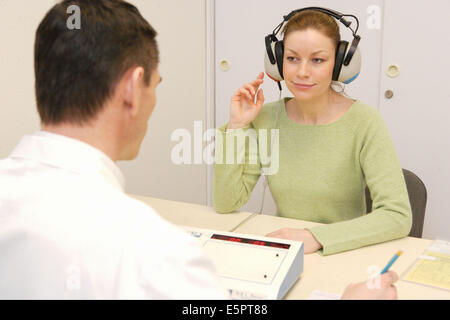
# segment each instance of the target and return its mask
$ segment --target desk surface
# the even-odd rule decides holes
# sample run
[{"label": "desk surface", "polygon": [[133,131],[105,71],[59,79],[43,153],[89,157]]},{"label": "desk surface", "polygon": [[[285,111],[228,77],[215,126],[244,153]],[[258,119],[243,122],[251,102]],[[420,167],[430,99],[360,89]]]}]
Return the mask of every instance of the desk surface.
[{"label": "desk surface", "polygon": [[[375,274],[380,272],[395,253],[400,250],[404,251],[402,255],[391,268],[401,279],[396,283],[399,299],[450,299],[450,292],[443,290],[419,285],[401,280],[404,274],[411,265],[425,250],[433,242],[432,240],[408,237],[401,239],[395,240],[329,256],[322,256],[317,253],[304,255],[304,271],[301,277],[284,298],[289,299],[307,299],[314,290],[318,290],[341,295],[348,284],[365,281]],[[235,230],[235,232],[259,235],[264,235],[275,230],[286,227],[295,228],[306,228],[319,224],[305,221],[262,215],[256,215]]]},{"label": "desk surface", "polygon": [[[322,256],[317,253],[304,255],[304,270],[302,276],[288,293],[284,299],[307,299],[314,290],[318,290],[341,295],[348,284],[365,281],[381,270],[398,250],[404,250],[402,255],[391,268],[399,274],[400,280],[396,283],[399,299],[450,299],[450,292],[420,285],[401,280],[407,270],[432,242],[431,240],[408,237],[399,240],[395,240],[329,256]],[[253,213],[241,212],[229,214],[219,214],[211,207],[181,202],[131,195],[154,208],[162,217],[175,224],[180,225],[212,229],[223,231],[229,231],[238,226],[234,232],[257,235],[265,235],[270,232],[286,227],[295,228],[302,228],[311,227],[319,224],[310,222],[265,215],[256,215],[248,219]]]},{"label": "desk surface", "polygon": [[230,214],[219,214],[211,207],[195,204],[148,197],[136,195],[128,195],[143,202],[155,209],[164,219],[176,225],[210,229],[221,231],[230,231],[251,215],[251,213],[245,212],[241,212]]}]

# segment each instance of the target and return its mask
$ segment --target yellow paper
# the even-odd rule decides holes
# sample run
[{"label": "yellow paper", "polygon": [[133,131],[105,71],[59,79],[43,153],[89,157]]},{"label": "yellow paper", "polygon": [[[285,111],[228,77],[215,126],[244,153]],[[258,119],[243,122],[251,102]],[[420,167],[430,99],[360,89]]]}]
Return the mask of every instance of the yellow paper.
[{"label": "yellow paper", "polygon": [[440,288],[450,290],[450,254],[436,252],[434,251],[426,251],[415,263],[403,279],[405,280],[415,282]]}]

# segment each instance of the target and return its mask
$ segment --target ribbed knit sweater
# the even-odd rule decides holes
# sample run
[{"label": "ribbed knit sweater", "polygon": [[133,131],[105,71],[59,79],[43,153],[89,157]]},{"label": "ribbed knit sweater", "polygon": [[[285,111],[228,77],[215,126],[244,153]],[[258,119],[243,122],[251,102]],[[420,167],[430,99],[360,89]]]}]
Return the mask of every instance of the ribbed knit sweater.
[{"label": "ribbed knit sweater", "polygon": [[[271,170],[266,171],[270,190],[277,206],[277,216],[286,217],[322,223],[324,224],[309,229],[323,247],[320,253],[327,255],[399,238],[407,236],[411,228],[412,218],[408,195],[402,171],[394,146],[384,121],[378,111],[358,100],[353,103],[347,112],[334,122],[323,125],[304,125],[293,122],[286,113],[285,104],[290,98],[285,99],[264,105],[256,119],[245,128],[226,131],[227,124],[217,129],[221,137],[216,136],[216,158],[213,195],[215,209],[220,213],[229,213],[241,208],[248,200],[254,187],[261,175],[261,169],[269,160],[271,144],[275,153],[278,148],[279,159],[276,166],[276,157],[272,156]],[[226,155],[232,147],[230,139],[236,139],[234,147],[237,155],[241,154],[246,157],[239,164],[238,159],[227,162]],[[366,215],[365,190],[367,184],[373,201],[371,213]],[[275,139],[271,143],[271,129],[278,129],[278,147]],[[237,137],[248,137],[245,144],[239,144]],[[272,127],[278,110],[278,119],[276,128]],[[266,145],[268,150],[261,148]],[[263,138],[265,133],[267,142]]]}]

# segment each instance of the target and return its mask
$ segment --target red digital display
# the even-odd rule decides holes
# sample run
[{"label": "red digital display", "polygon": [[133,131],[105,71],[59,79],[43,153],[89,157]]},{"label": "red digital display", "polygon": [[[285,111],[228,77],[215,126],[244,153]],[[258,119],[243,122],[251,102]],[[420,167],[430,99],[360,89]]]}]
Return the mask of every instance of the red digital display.
[{"label": "red digital display", "polygon": [[285,249],[290,249],[290,244],[272,242],[266,241],[257,240],[231,236],[216,234],[211,235],[211,239],[223,240],[226,241],[242,243],[257,245],[261,246],[278,248]]}]

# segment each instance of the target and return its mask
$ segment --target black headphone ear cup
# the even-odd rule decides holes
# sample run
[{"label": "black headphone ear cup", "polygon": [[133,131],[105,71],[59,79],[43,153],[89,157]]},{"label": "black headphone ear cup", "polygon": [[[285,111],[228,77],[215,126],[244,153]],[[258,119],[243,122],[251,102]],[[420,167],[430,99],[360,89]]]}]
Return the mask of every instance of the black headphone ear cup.
[{"label": "black headphone ear cup", "polygon": [[264,65],[265,71],[268,77],[278,82],[283,80],[282,76],[281,76],[279,71],[280,69],[278,63],[276,51],[275,46],[276,48],[276,44],[280,41],[270,41],[272,40],[268,37],[270,36],[266,37],[266,48],[264,58]]},{"label": "black headphone ear cup", "polygon": [[334,81],[338,81],[339,77],[342,67],[346,53],[347,49],[349,43],[346,41],[340,41],[337,48],[335,58],[335,64],[334,66],[332,80]]},{"label": "black headphone ear cup", "polygon": [[275,54],[278,70],[280,75],[282,79],[284,79],[283,72],[283,68],[284,50],[284,43],[283,41],[279,41],[275,43]]}]

